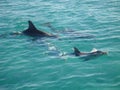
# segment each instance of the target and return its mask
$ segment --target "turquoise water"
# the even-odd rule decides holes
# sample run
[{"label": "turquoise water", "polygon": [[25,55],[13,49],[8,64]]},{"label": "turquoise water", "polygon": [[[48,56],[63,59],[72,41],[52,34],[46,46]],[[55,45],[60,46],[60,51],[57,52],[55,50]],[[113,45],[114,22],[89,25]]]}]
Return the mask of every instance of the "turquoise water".
[{"label": "turquoise water", "polygon": [[[0,0],[0,34],[8,34],[4,37],[0,37],[0,90],[120,90],[120,46],[120,0]],[[44,38],[33,41],[30,37],[24,36],[13,36],[9,35],[9,33],[16,31],[22,31],[27,29],[28,25],[27,20],[31,20],[35,24],[38,29],[41,29],[47,32],[57,34],[59,37],[59,39],[55,38]],[[72,48],[75,46],[78,47],[82,51],[90,52],[92,48],[97,48],[97,49],[109,52],[108,55],[104,55],[90,60],[88,61],[84,61],[80,58],[68,54],[73,52]],[[50,29],[42,24],[48,22],[55,28],[55,31],[50,30]],[[88,38],[76,38],[76,36],[83,36],[85,35],[94,37]],[[66,53],[69,55],[60,55]]]}]

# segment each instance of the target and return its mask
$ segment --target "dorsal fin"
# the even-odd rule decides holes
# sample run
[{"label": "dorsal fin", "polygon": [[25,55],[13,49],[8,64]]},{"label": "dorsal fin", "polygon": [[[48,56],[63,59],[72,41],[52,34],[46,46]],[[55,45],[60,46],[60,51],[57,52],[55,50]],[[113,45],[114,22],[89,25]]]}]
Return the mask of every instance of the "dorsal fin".
[{"label": "dorsal fin", "polygon": [[81,52],[80,52],[78,48],[74,47],[74,52],[76,56],[79,56]]},{"label": "dorsal fin", "polygon": [[46,22],[48,23],[44,23],[43,25],[49,27],[51,30],[55,31],[55,28],[52,26],[50,22]]},{"label": "dorsal fin", "polygon": [[37,30],[37,29],[33,23],[31,23],[33,22],[29,20],[28,22],[29,26],[28,25],[28,30]]}]

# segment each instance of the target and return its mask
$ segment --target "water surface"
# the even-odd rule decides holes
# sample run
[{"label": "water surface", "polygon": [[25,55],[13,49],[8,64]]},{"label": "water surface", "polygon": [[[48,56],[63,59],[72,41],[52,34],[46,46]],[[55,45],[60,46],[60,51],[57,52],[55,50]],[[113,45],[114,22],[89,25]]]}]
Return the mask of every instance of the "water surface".
[{"label": "water surface", "polygon": [[[0,0],[0,34],[6,34],[10,33],[14,31],[22,31],[27,29],[28,25],[27,21],[31,19],[38,29],[41,29],[47,32],[52,33],[59,35],[59,39],[55,39],[43,38],[38,40],[32,41],[30,37],[22,36],[11,36],[7,35],[4,37],[0,37],[0,90],[69,90],[119,90],[120,88],[120,49],[119,51],[120,45],[120,0],[57,0],[25,0]],[[109,52],[109,54],[84,62],[83,60],[77,57],[69,55],[61,56],[61,54],[66,53],[71,53],[73,52],[72,48],[75,46],[78,47],[82,51],[91,51],[92,48],[96,48],[100,50],[107,51]],[[50,30],[50,29],[42,24],[48,22],[55,28],[55,31]],[[75,38],[78,36],[83,36],[86,35],[95,36],[91,38]]]}]

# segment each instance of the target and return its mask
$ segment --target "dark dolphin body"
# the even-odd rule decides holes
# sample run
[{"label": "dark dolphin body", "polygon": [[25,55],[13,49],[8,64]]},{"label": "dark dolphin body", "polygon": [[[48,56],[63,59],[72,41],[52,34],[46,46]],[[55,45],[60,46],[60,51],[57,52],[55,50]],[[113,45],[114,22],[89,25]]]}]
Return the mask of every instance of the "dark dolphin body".
[{"label": "dark dolphin body", "polygon": [[58,37],[56,35],[50,34],[40,30],[38,30],[32,22],[33,21],[28,21],[28,29],[25,30],[20,32],[12,32],[8,34],[9,33],[5,34],[1,34],[0,37],[5,37],[9,35],[13,36],[20,35],[24,35],[34,37],[41,37],[39,38],[44,37]]},{"label": "dark dolphin body", "polygon": [[95,57],[100,56],[106,54],[107,54],[107,52],[103,52],[103,51],[96,50],[89,52],[80,52],[78,48],[74,47],[74,53],[72,53],[76,56],[79,56],[84,58],[85,61],[89,60]]},{"label": "dark dolphin body", "polygon": [[42,31],[37,29],[31,21],[28,21],[29,26],[27,27],[29,28],[21,32],[23,33],[23,34],[28,36],[35,37],[56,37],[56,36]]}]

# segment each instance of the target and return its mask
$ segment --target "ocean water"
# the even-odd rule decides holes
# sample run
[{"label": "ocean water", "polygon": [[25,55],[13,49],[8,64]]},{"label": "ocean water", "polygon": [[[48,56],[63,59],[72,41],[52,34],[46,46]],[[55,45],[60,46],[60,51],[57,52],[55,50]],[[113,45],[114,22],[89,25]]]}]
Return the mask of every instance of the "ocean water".
[{"label": "ocean water", "polygon": [[[120,0],[0,0],[0,90],[120,90],[120,29]],[[22,31],[28,28],[28,20],[32,20],[37,28],[46,32],[57,34],[59,38],[43,38],[35,40],[31,37],[16,35],[9,35],[9,33],[16,31]],[[92,48],[96,48],[103,51],[107,51],[109,54],[94,58],[87,61],[83,61],[83,59],[69,54],[73,52],[72,47],[76,47],[80,49],[80,51],[90,52]],[[55,30],[52,30],[44,25],[48,22],[51,24]]]}]

